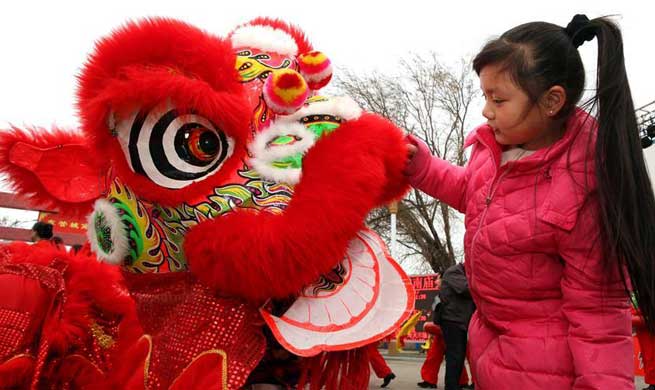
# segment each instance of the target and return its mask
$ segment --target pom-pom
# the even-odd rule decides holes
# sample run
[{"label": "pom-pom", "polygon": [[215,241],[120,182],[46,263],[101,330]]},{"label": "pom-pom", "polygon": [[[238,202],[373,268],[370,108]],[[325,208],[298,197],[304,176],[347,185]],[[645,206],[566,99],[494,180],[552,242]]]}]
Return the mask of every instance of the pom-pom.
[{"label": "pom-pom", "polygon": [[306,81],[310,89],[317,90],[327,85],[331,78],[333,73],[332,69],[331,62],[321,51],[312,51],[300,55],[297,59],[300,72]]},{"label": "pom-pom", "polygon": [[305,102],[309,94],[309,89],[307,83],[299,73],[291,69],[280,69],[271,73],[265,82],[263,90],[263,96],[270,109],[277,114],[289,115],[297,111]]}]

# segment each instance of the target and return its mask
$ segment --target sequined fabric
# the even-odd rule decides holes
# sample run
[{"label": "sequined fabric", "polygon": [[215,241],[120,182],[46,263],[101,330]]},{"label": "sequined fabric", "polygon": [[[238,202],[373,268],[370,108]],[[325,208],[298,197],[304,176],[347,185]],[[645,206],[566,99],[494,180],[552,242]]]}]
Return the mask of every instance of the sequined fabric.
[{"label": "sequined fabric", "polygon": [[[33,264],[12,264],[0,261],[0,274],[7,275],[13,275],[39,282],[33,285],[20,283],[30,291],[13,291],[13,294],[29,294],[34,296],[41,292],[33,289],[37,286],[41,286],[48,291],[48,295],[42,295],[43,302],[33,302],[34,307],[30,310],[4,307],[0,308],[0,363],[13,357],[19,355],[27,354],[31,355],[35,354],[38,344],[36,337],[37,328],[41,326],[44,316],[53,297],[62,293],[64,289],[64,283],[60,272],[51,268]],[[23,297],[17,296],[15,301],[20,301]]]},{"label": "sequined fabric", "polygon": [[[1,303],[17,305],[21,302],[30,302],[30,308],[22,311],[5,307],[0,308],[0,364],[25,357],[35,357],[33,367],[26,378],[20,378],[20,388],[47,390],[75,389],[91,384],[97,384],[103,381],[105,373],[110,370],[112,355],[115,351],[115,343],[110,342],[117,338],[121,316],[104,313],[101,309],[93,307],[91,311],[87,313],[89,322],[63,324],[66,320],[65,303],[73,292],[67,289],[67,281],[71,271],[63,260],[54,259],[48,266],[28,263],[16,263],[0,262],[0,275],[13,275],[21,277],[21,282],[12,285],[14,297],[11,301]],[[52,331],[56,333],[61,326],[79,327],[75,340],[69,340],[65,346],[60,345],[56,348],[49,342]],[[37,301],[31,298],[35,296],[42,297]]]},{"label": "sequined fabric", "polygon": [[25,344],[24,332],[20,330],[28,329],[30,325],[32,316],[28,313],[4,309],[0,309],[0,363],[18,353],[30,353],[28,345],[22,348],[20,346]]},{"label": "sequined fabric", "polygon": [[197,282],[193,275],[187,272],[137,275],[125,271],[126,284],[136,302],[138,316],[145,333],[152,337],[152,350],[149,361],[147,375],[147,388],[151,390],[168,388],[187,366],[191,365],[201,353],[211,350],[220,350],[226,353],[228,371],[227,389],[240,389],[263,355],[265,347],[265,339],[262,332],[263,323],[256,309],[238,300],[215,296],[211,290]]}]

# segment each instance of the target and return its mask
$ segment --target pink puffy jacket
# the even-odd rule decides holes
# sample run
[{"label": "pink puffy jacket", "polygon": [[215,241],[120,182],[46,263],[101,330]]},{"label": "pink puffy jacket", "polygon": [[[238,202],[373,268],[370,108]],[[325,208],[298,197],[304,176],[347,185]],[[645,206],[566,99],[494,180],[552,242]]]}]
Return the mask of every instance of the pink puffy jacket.
[{"label": "pink puffy jacket", "polygon": [[471,362],[476,379],[476,389],[489,390],[576,389],[633,390],[633,352],[629,304],[617,267],[606,267],[600,247],[597,197],[594,192],[595,185],[593,147],[589,140],[595,138],[595,119],[578,109],[567,123],[565,135],[556,143],[520,160],[500,166],[501,147],[496,142],[491,128],[483,124],[467,138],[466,146],[474,146],[467,167],[459,167],[432,156],[424,144],[416,142],[419,149],[406,170],[413,186],[465,213],[465,262],[470,288],[478,309],[470,324],[469,331]]}]

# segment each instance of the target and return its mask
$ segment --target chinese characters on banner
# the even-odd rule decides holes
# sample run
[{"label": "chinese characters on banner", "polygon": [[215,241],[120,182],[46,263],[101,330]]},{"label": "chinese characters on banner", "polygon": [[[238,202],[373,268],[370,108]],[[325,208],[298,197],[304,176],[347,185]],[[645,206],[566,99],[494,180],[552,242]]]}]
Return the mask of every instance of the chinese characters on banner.
[{"label": "chinese characters on banner", "polygon": [[437,287],[438,274],[429,274],[427,275],[420,275],[410,276],[411,281],[415,291],[415,310],[421,310],[422,314],[414,330],[407,335],[404,342],[409,342],[424,343],[428,338],[428,334],[422,330],[425,322],[432,321],[432,306],[434,299],[438,292]]},{"label": "chinese characters on banner", "polygon": [[52,224],[54,233],[55,236],[62,233],[67,233],[85,235],[87,230],[87,220],[84,218],[71,218],[54,213],[44,212],[40,212],[38,218],[39,221],[46,222]]}]

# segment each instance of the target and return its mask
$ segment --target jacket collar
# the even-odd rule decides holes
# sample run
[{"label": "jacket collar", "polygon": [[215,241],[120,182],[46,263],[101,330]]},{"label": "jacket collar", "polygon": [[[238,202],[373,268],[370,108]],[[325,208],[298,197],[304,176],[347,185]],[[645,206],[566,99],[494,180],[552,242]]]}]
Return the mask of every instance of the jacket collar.
[{"label": "jacket collar", "polygon": [[[539,150],[533,154],[513,163],[512,171],[516,173],[521,172],[534,171],[544,175],[544,179],[551,180],[544,202],[538,207],[537,213],[540,219],[550,224],[558,226],[568,231],[575,226],[580,209],[591,192],[595,190],[596,185],[594,159],[597,122],[590,114],[578,108],[566,124],[566,130],[562,138],[550,146]],[[491,126],[483,125],[475,129],[467,138],[465,142],[465,147],[478,143],[490,149],[497,165],[500,164],[500,156],[503,148],[496,141]]]},{"label": "jacket collar", "polygon": [[[593,155],[595,142],[597,123],[594,116],[577,107],[575,113],[566,121],[566,130],[563,137],[550,146],[538,150],[533,154],[515,162],[515,169],[523,170],[527,170],[541,167],[558,158],[564,153],[570,151],[569,159],[573,161],[589,159],[589,154]],[[464,146],[466,148],[476,143],[480,143],[491,150],[497,164],[500,164],[500,156],[502,152],[502,146],[496,142],[492,128],[487,123],[479,126],[467,136]]]}]

